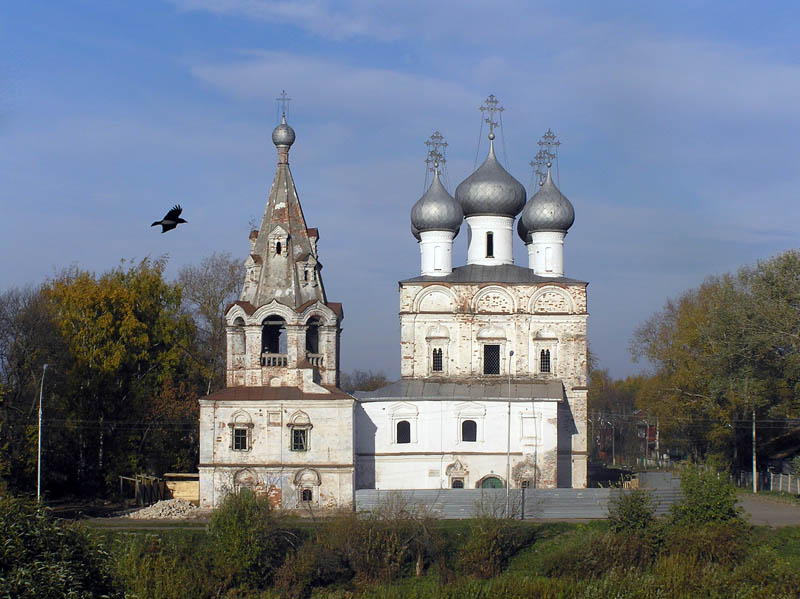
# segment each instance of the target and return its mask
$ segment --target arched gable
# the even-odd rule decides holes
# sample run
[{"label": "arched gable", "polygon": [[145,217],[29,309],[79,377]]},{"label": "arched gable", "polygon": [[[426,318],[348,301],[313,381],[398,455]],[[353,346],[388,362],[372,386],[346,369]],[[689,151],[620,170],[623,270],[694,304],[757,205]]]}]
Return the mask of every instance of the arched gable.
[{"label": "arched gable", "polygon": [[407,402],[400,402],[390,405],[388,411],[392,418],[399,418],[408,417],[412,418],[418,416],[418,409],[415,404]]},{"label": "arched gable", "polygon": [[314,469],[308,468],[304,468],[296,472],[293,478],[294,486],[320,486],[321,482],[320,474]]},{"label": "arched gable", "polygon": [[274,299],[270,302],[260,307],[249,319],[250,324],[260,324],[268,317],[274,315],[280,316],[288,324],[298,324],[298,315],[294,310]]},{"label": "arched gable", "polygon": [[552,285],[548,285],[538,289],[533,295],[529,303],[529,312],[537,314],[573,314],[577,311],[574,299],[566,290],[560,287]]},{"label": "arched gable", "polygon": [[434,285],[423,288],[415,297],[413,303],[413,312],[445,312],[450,313],[454,312],[457,304],[456,299],[451,289],[442,285]]},{"label": "arched gable", "polygon": [[474,313],[514,313],[517,309],[517,305],[515,299],[505,288],[495,285],[490,285],[479,290],[472,299],[471,308]]},{"label": "arched gable", "polygon": [[483,418],[486,413],[486,409],[484,405],[476,402],[462,402],[454,405],[454,411],[458,418]]},{"label": "arched gable", "polygon": [[449,329],[440,324],[435,326],[429,327],[426,332],[426,340],[439,339],[449,339],[450,335]]},{"label": "arched gable", "polygon": [[327,306],[321,302],[317,301],[303,309],[299,316],[300,321],[304,324],[307,324],[310,319],[315,317],[319,318],[321,325],[326,326],[335,324],[337,318],[335,313]]},{"label": "arched gable", "polygon": [[489,325],[482,327],[478,332],[476,336],[477,339],[506,339],[507,335],[505,329],[501,326],[493,324],[489,324]]},{"label": "arched gable", "polygon": [[237,304],[232,304],[228,310],[225,315],[227,325],[232,326],[237,326],[236,320],[241,319],[243,323],[248,323],[250,317],[241,305]]}]

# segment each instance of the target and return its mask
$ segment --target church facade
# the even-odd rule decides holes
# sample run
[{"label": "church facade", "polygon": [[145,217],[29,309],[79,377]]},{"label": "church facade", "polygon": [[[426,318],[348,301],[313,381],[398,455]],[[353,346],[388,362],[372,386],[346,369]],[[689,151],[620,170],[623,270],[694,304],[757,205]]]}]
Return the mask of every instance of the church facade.
[{"label": "church facade", "polygon": [[[528,200],[525,188],[501,166],[494,152],[496,100],[492,95],[482,109],[489,115],[489,149],[484,163],[450,194],[440,179],[445,143],[437,131],[428,143],[432,184],[411,210],[411,231],[420,248],[420,275],[399,282],[401,379],[380,389],[351,396],[338,388],[342,306],[326,299],[317,249],[318,231],[307,226],[288,164],[288,154],[296,136],[285,120],[272,132],[279,159],[261,227],[251,233],[245,280],[238,300],[227,309],[227,389],[200,399],[200,505],[214,508],[226,494],[246,488],[269,496],[282,507],[352,507],[356,489],[448,489],[494,487],[585,487],[587,482],[587,282],[564,277],[563,244],[575,216],[573,206],[556,186],[549,172],[557,143],[549,130],[540,143],[539,189]],[[467,229],[467,264],[453,267],[453,241],[463,227]],[[513,246],[515,232],[527,248],[528,266],[514,265]]]},{"label": "church facade", "polygon": [[330,508],[352,506],[354,487],[354,459],[353,398],[338,388],[340,331],[343,313],[341,304],[327,301],[317,249],[318,230],[307,226],[289,166],[288,155],[296,135],[285,119],[271,135],[278,152],[278,164],[260,228],[250,233],[250,252],[245,262],[246,276],[239,299],[226,310],[227,334],[227,389],[200,399],[200,506],[215,507],[226,494],[244,489],[269,495],[275,505],[289,508],[307,506]]},{"label": "church facade", "polygon": [[[443,157],[437,147],[438,132],[431,137],[428,163],[433,165],[433,182],[411,211],[411,230],[420,247],[421,275],[400,282],[401,380],[376,391],[357,394],[356,419],[357,484],[360,488],[407,489],[498,487],[585,487],[587,482],[587,283],[563,276],[563,241],[574,220],[574,208],[553,183],[550,170],[555,138],[549,131],[543,139],[543,168],[539,189],[526,203],[526,189],[501,166],[494,153],[496,99],[491,95],[483,109],[489,113],[489,152],[483,164],[457,187],[454,198],[443,186],[438,173]],[[460,230],[467,223],[467,265],[452,267],[453,240]],[[514,265],[512,245],[515,229],[528,251],[528,267]]]}]

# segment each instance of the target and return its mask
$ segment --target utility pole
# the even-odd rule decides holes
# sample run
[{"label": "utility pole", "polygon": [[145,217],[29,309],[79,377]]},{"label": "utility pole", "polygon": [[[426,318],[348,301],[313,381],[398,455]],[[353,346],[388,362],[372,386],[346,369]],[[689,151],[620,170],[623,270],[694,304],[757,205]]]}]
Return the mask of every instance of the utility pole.
[{"label": "utility pole", "polygon": [[511,437],[511,362],[515,352],[512,349],[509,354],[508,367],[508,380],[507,425],[507,462],[506,485],[506,518],[510,518],[510,459]]},{"label": "utility pole", "polygon": [[40,389],[40,397],[38,413],[38,440],[37,463],[37,503],[41,502],[41,473],[42,457],[42,413],[43,391],[45,375],[48,365],[46,362],[43,366],[43,371]]},{"label": "utility pole", "polygon": [[753,492],[756,493],[758,492],[757,480],[757,469],[756,446],[756,413],[755,408],[753,408],[752,415],[752,462],[753,484]]}]

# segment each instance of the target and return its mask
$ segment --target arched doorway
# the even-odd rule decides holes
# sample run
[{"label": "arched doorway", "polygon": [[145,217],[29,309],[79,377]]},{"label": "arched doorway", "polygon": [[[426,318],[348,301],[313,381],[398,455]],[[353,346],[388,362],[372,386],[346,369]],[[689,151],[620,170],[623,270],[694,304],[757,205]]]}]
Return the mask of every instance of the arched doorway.
[{"label": "arched doorway", "polygon": [[479,483],[479,488],[504,488],[505,486],[503,482],[499,477],[495,476],[485,476]]}]

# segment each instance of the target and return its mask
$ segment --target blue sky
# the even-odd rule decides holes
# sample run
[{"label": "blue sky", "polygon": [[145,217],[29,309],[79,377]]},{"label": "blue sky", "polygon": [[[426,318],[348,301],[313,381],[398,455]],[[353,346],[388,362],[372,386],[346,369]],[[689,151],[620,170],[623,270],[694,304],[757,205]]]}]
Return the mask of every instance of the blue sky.
[{"label": "blue sky", "polygon": [[[374,369],[399,374],[398,280],[419,274],[418,248],[408,230],[409,211],[425,187],[425,140],[437,128],[448,140],[447,180],[450,191],[473,170],[480,127],[479,105],[492,92],[505,108],[501,160],[525,186],[532,180],[528,165],[542,132],[551,127],[561,139],[559,186],[576,208],[576,221],[565,241],[565,275],[589,281],[590,343],[601,364],[618,377],[639,371],[626,350],[634,327],[674,296],[704,279],[797,246],[800,178],[800,77],[797,6],[791,2],[600,2],[344,1],[269,2],[262,0],[27,1],[5,6],[0,17],[0,288],[39,282],[71,263],[100,273],[126,259],[169,254],[169,274],[218,250],[245,259],[250,221],[261,219],[277,158],[269,136],[277,121],[275,97],[285,88],[292,98],[288,117],[298,136],[289,158],[309,226],[320,228],[320,254],[328,298],[345,304],[342,369]],[[191,223],[165,236],[148,226],[176,202]],[[466,235],[457,237],[455,263],[464,263]],[[528,264],[523,244],[516,239],[516,262]]]}]

